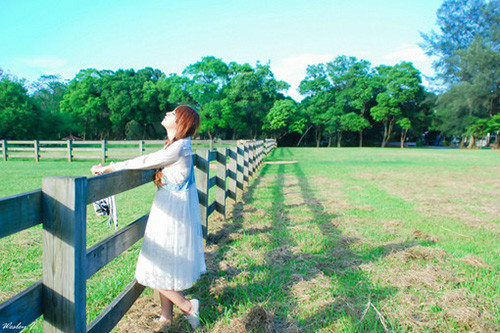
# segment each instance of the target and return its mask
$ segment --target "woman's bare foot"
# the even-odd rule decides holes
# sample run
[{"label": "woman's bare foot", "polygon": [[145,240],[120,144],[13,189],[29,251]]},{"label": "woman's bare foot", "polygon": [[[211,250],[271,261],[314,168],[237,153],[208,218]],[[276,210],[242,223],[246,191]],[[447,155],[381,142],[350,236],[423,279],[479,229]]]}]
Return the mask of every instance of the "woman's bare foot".
[{"label": "woman's bare foot", "polygon": [[171,324],[171,319],[166,318],[166,317],[162,315],[158,318],[157,318],[154,320],[155,322],[156,323],[164,325],[165,324]]}]

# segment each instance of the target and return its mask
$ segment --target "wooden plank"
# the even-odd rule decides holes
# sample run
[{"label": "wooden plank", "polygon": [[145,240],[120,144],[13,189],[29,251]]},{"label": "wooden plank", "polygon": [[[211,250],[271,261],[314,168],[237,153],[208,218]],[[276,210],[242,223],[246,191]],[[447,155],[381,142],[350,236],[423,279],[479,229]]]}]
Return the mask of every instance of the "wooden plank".
[{"label": "wooden plank", "polygon": [[86,141],[74,141],[72,142],[76,145],[85,145],[90,144],[99,145],[103,142],[102,141],[94,140],[90,140]]},{"label": "wooden plank", "polygon": [[128,145],[135,146],[137,143],[137,141],[121,140],[107,140],[107,144],[112,145]]},{"label": "wooden plank", "polygon": [[144,234],[149,214],[146,214],[119,231],[96,244],[87,250],[86,261],[86,279],[88,279],[98,271],[134,244],[144,236]]},{"label": "wooden plank", "polygon": [[42,179],[43,205],[43,286],[42,306],[44,319],[44,332],[76,332],[81,333],[86,331],[86,275],[85,271],[86,249],[86,201],[87,179],[83,177],[48,177]]},{"label": "wooden plank", "polygon": [[216,156],[217,164],[216,189],[216,211],[225,217],[226,195],[226,165],[228,152],[228,148],[218,148]]},{"label": "wooden plank", "polygon": [[[81,148],[75,147],[74,146],[73,151],[78,152],[92,151],[93,152],[102,152],[102,147],[100,148],[96,147],[94,148],[90,147],[92,148]],[[73,143],[74,145],[74,142]]]},{"label": "wooden plank", "polygon": [[50,140],[43,140],[39,141],[40,145],[66,145],[66,141],[60,140],[62,141]]},{"label": "wooden plank", "polygon": [[209,189],[215,186],[216,184],[216,176],[212,176],[214,177],[209,178],[208,185],[208,189]]},{"label": "wooden plank", "polygon": [[1,332],[17,332],[21,330],[7,329],[2,326],[9,323],[10,323],[14,326],[27,326],[42,315],[42,291],[43,289],[42,280],[40,279],[29,287],[11,298],[0,304],[0,326],[6,330]]},{"label": "wooden plank", "polygon": [[40,189],[29,192],[2,198],[0,200],[0,239],[23,230],[30,228],[39,224],[42,222],[42,191]]},{"label": "wooden plank", "polygon": [[33,155],[17,155],[19,154],[11,155],[9,152],[9,158],[25,158],[32,159],[33,157]]},{"label": "wooden plank", "polygon": [[124,291],[119,294],[104,311],[99,314],[89,325],[87,329],[87,333],[105,333],[110,332],[127,312],[141,294],[145,288],[145,286],[139,284],[134,277],[134,280],[126,287]]},{"label": "wooden plank", "polygon": [[8,144],[17,144],[32,145],[33,143],[33,141],[27,140],[8,140]]},{"label": "wooden plank", "polygon": [[237,148],[237,173],[237,187],[241,190],[245,189],[244,188],[244,172],[243,174],[244,168],[244,146],[240,144]]},{"label": "wooden plank", "polygon": [[67,148],[65,147],[60,147],[56,148],[52,147],[39,147],[39,151],[42,152],[56,151],[61,152],[66,152]]},{"label": "wooden plank", "polygon": [[[33,152],[34,150],[34,148],[32,147],[9,147],[9,151],[16,152],[22,152],[26,151]],[[30,143],[33,144],[33,141]]]},{"label": "wooden plank", "polygon": [[212,201],[208,206],[207,213],[207,217],[211,215],[215,210],[215,201]]},{"label": "wooden plank", "polygon": [[95,156],[93,155],[89,156],[82,155],[78,156],[73,156],[73,159],[83,160],[84,159],[101,159],[102,156]]},{"label": "wooden plank", "polygon": [[100,200],[109,196],[123,192],[152,181],[154,176],[155,170],[123,170],[88,178],[88,188],[86,200],[86,204],[89,204],[98,200]]},{"label": "wooden plank", "polygon": [[209,174],[209,161],[208,163],[209,151],[206,149],[197,149],[196,154],[195,164],[199,172],[196,181],[198,192],[200,206],[200,210],[202,222],[202,226],[204,227],[203,232],[204,237],[206,238],[208,230],[208,214]]}]

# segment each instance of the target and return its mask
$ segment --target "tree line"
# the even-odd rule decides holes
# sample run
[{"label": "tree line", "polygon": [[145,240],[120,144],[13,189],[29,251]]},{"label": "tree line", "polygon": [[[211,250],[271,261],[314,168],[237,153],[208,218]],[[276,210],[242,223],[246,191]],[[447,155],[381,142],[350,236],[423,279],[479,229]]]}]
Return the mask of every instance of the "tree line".
[{"label": "tree line", "polygon": [[456,141],[473,147],[476,140],[490,133],[487,138],[500,135],[500,0],[446,0],[436,14],[440,31],[422,35],[424,41],[421,46],[438,60],[434,64],[441,91],[427,91],[422,84],[421,73],[410,62],[402,62],[393,66],[381,65],[374,68],[368,61],[345,55],[339,56],[329,62],[310,65],[298,88],[304,100],[297,102],[283,94],[291,85],[275,78],[269,64],[258,63],[254,66],[233,62],[227,63],[210,55],[189,66],[180,74],[167,74],[154,68],[109,70],[83,69],[70,81],[61,80],[58,76],[43,76],[30,84],[0,70],[0,138],[15,139],[61,139],[72,135],[87,139],[161,139],[166,134],[159,123],[165,113],[180,104],[188,104],[196,108],[202,118],[200,132],[203,138],[235,139],[273,137],[288,145],[340,146],[387,145],[389,141],[432,143],[432,134],[444,138],[445,142]]}]

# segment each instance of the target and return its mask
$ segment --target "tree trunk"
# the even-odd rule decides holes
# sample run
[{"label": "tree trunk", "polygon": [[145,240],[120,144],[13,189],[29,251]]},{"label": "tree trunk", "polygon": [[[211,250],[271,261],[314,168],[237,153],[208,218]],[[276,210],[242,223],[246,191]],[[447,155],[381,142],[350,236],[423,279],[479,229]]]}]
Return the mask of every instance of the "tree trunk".
[{"label": "tree trunk", "polygon": [[338,138],[337,145],[338,148],[341,148],[342,132],[341,130],[338,134]]},{"label": "tree trunk", "polygon": [[321,136],[321,132],[318,128],[316,131],[316,146],[317,148],[320,147]]},{"label": "tree trunk", "polygon": [[492,145],[492,149],[500,149],[500,131],[497,131],[496,136],[496,140],[494,144]]},{"label": "tree trunk", "polygon": [[304,135],[305,137],[308,131],[309,133],[309,131],[312,127],[312,125],[308,127],[304,133],[300,138],[299,143],[297,143],[297,147],[299,146],[302,141],[302,140],[304,137]]},{"label": "tree trunk", "polygon": [[475,139],[474,135],[471,135],[470,137],[470,141],[468,147],[466,148],[471,149],[475,148]]},{"label": "tree trunk", "polygon": [[302,140],[305,136],[307,133],[313,126],[312,125],[310,126],[309,127],[301,137],[297,145],[298,148]]},{"label": "tree trunk", "polygon": [[407,130],[402,130],[401,137],[401,148],[404,148],[404,142],[406,138],[407,132]]},{"label": "tree trunk", "polygon": [[332,137],[334,136],[330,135],[329,138],[328,143],[328,147],[332,147],[331,146]]},{"label": "tree trunk", "polygon": [[359,131],[359,147],[362,147],[363,145],[363,130]]},{"label": "tree trunk", "polygon": [[464,135],[461,139],[459,149],[463,149],[465,145],[465,141],[466,137]]},{"label": "tree trunk", "polygon": [[386,137],[387,137],[388,127],[388,123],[387,125],[388,120],[386,118],[383,122],[384,126],[384,132],[383,139],[381,145],[381,147],[385,147],[387,142]]}]

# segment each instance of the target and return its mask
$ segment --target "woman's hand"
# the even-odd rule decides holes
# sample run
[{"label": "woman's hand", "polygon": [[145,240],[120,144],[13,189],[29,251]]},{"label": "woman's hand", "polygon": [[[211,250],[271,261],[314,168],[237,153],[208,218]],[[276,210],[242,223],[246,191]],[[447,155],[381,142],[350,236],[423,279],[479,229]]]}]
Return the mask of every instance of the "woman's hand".
[{"label": "woman's hand", "polygon": [[110,166],[103,166],[101,163],[97,165],[94,165],[91,169],[92,174],[96,175],[101,174],[108,173],[113,171]]}]

